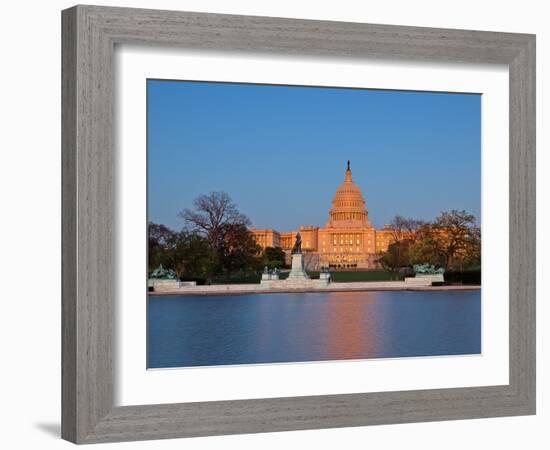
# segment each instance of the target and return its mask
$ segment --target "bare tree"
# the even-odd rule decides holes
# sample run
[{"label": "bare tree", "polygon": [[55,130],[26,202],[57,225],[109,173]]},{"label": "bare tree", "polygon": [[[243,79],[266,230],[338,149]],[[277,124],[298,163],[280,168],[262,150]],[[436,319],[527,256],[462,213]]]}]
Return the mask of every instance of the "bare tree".
[{"label": "bare tree", "polygon": [[411,218],[406,218],[402,216],[398,215],[393,218],[390,224],[390,228],[392,231],[393,242],[399,242],[403,240],[415,239],[417,234],[422,228],[425,224],[424,221]]},{"label": "bare tree", "polygon": [[470,255],[480,252],[481,240],[480,228],[476,226],[476,217],[463,210],[453,210],[449,212],[442,212],[435,220],[432,226],[432,237],[438,252],[442,255],[445,267],[450,267],[456,262],[460,263]]},{"label": "bare tree", "polygon": [[191,231],[205,236],[213,249],[218,249],[223,243],[223,229],[228,226],[235,225],[250,226],[250,219],[239,211],[236,204],[232,200],[228,194],[224,192],[211,192],[208,194],[202,194],[194,200],[194,210],[186,208],[177,215],[184,220],[186,227]]}]

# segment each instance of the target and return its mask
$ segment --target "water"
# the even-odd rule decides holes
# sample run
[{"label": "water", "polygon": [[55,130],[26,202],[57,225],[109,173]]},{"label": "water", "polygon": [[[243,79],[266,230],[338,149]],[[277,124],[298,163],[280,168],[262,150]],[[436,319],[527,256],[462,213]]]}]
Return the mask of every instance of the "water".
[{"label": "water", "polygon": [[150,296],[148,300],[148,367],[153,368],[335,360],[444,355],[479,354],[481,350],[481,308],[479,291],[457,292],[428,292],[388,291],[384,292],[355,292],[194,296]]}]

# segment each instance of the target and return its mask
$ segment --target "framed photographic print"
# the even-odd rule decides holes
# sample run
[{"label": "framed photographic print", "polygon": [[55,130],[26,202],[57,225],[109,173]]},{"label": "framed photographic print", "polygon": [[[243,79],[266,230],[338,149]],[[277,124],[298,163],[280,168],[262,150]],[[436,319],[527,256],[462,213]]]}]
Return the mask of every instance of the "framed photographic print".
[{"label": "framed photographic print", "polygon": [[80,443],[183,437],[535,414],[535,44],[533,35],[86,6],[63,10],[63,438]]}]

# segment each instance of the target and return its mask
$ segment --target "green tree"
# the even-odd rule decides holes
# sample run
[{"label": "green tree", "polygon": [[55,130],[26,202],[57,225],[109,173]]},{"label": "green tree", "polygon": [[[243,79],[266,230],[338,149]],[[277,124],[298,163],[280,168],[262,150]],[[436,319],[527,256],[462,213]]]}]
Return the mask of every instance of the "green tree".
[{"label": "green tree", "polygon": [[387,251],[383,253],[381,257],[377,260],[383,268],[391,272],[391,277],[397,279],[398,279],[399,270],[403,267],[410,265],[409,250],[413,242],[410,240],[403,240],[401,241],[393,242],[388,247]]},{"label": "green tree", "polygon": [[174,237],[176,233],[164,225],[150,222],[148,224],[148,271],[151,272],[161,264],[166,268],[175,270],[173,264],[173,260],[170,256]]},{"label": "green tree", "polygon": [[279,247],[266,247],[263,251],[261,261],[262,266],[267,266],[271,269],[276,268],[280,268],[285,266],[285,254],[283,250]]},{"label": "green tree", "polygon": [[211,277],[211,274],[216,273],[219,269],[219,261],[216,254],[212,251],[206,237],[183,230],[181,232],[175,233],[171,242],[171,247],[170,256],[175,271],[179,278],[203,278],[207,280]]},{"label": "green tree", "polygon": [[216,254],[212,251],[206,238],[203,236],[184,230],[176,232],[163,225],[150,222],[148,228],[148,267],[149,273],[162,264],[164,268],[174,270],[178,278],[207,278],[213,273],[219,270],[219,262]]},{"label": "green tree", "polygon": [[219,250],[220,264],[225,276],[229,279],[232,273],[249,269],[255,268],[258,254],[261,249],[256,243],[246,226],[242,224],[225,224],[220,230],[220,245]]}]

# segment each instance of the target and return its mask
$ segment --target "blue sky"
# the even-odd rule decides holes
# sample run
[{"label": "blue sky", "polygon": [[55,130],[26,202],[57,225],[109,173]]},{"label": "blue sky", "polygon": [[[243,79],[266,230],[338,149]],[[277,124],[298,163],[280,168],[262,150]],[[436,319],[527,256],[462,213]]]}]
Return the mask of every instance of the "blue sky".
[{"label": "blue sky", "polygon": [[371,221],[379,228],[398,214],[423,219],[432,219],[443,210],[464,209],[480,218],[481,160],[481,96],[476,94],[463,94],[283,86],[154,80],[148,80],[148,220],[178,229],[184,225],[176,216],[184,207],[191,207],[194,197],[210,191],[226,191],[257,227],[289,231],[301,225],[325,225],[336,188],[343,181],[346,161],[350,159],[354,180],[363,191]]}]

